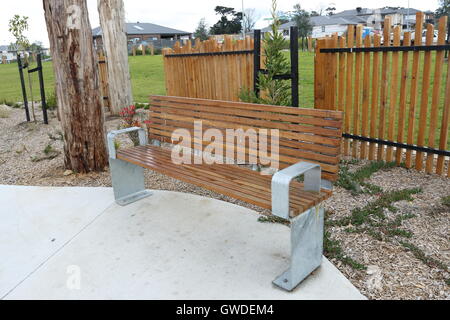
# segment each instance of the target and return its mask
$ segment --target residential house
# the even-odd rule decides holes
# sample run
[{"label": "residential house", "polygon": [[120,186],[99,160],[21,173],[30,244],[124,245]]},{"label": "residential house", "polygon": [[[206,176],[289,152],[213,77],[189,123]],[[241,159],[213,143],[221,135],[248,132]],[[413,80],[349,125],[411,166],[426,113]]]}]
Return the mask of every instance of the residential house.
[{"label": "residential house", "polygon": [[[192,33],[184,31],[174,29],[150,23],[143,23],[137,22],[135,23],[126,23],[126,32],[129,43],[138,44],[144,43],[146,44],[153,41],[157,41],[161,42],[165,40],[172,41],[189,39],[192,37]],[[97,48],[102,46],[102,31],[100,27],[93,29],[94,44]]]},{"label": "residential house", "polygon": [[17,51],[13,50],[10,50],[9,46],[7,45],[1,45],[0,48],[0,63],[10,63],[17,60]]},{"label": "residential house", "polygon": [[382,30],[384,27],[384,21],[386,17],[390,17],[392,22],[392,26],[402,26],[402,29],[406,30],[410,30],[414,28],[416,19],[416,14],[419,10],[412,8],[403,8],[387,7],[375,9],[371,9],[367,8],[357,7],[357,8],[336,13],[332,17],[340,17],[346,19],[351,19],[356,17],[362,20],[362,24],[366,26],[372,27],[376,30]]},{"label": "residential house", "polygon": [[[364,24],[362,23],[366,22],[358,17],[352,17],[346,18],[331,16],[314,16],[310,18],[310,20],[313,27],[311,36],[314,38],[319,38],[332,35],[332,34],[337,33],[338,35],[342,35],[346,32],[349,25]],[[289,39],[290,35],[290,27],[295,26],[295,22],[291,21],[280,26],[280,30],[283,34],[286,39]],[[267,28],[262,29],[262,33],[266,32],[270,32],[271,28],[267,26]]]}]

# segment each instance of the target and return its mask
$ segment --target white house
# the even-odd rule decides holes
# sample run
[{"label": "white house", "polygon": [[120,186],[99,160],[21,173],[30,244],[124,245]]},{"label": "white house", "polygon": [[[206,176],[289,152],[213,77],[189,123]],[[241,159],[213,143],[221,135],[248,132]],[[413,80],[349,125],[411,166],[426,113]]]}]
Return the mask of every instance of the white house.
[{"label": "white house", "polygon": [[0,46],[0,63],[3,63],[6,59],[6,63],[10,63],[17,60],[17,52],[9,49],[9,46]]}]

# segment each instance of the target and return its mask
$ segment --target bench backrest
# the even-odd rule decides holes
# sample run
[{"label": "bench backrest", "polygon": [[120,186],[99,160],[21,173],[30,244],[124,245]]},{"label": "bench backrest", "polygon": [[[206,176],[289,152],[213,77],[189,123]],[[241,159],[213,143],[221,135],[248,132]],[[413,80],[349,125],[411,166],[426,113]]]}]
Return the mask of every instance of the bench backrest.
[{"label": "bench backrest", "polygon": [[[334,182],[337,178],[341,149],[343,112],[334,111],[288,107],[201,99],[180,97],[152,96],[150,106],[149,139],[172,143],[172,133],[177,129],[187,129],[194,138],[194,121],[202,120],[202,131],[211,128],[219,129],[225,135],[225,129],[253,129],[257,131],[261,129],[279,129],[279,165],[281,169],[301,161],[306,161],[320,164],[322,169],[322,178]],[[258,153],[248,141],[243,151],[247,155]],[[269,138],[268,144],[269,153],[271,143]]]}]

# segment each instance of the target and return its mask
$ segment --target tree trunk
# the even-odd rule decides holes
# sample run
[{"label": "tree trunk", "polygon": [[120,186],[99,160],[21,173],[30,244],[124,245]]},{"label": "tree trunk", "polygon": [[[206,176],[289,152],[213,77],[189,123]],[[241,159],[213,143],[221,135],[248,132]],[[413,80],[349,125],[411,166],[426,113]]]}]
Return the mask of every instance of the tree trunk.
[{"label": "tree trunk", "polygon": [[82,173],[93,171],[102,171],[107,165],[106,141],[104,123],[104,117],[100,94],[97,59],[94,52],[92,32],[87,9],[86,0],[43,0],[46,21],[53,61],[53,65],[55,76],[58,105],[64,137],[65,165],[67,169]]},{"label": "tree trunk", "polygon": [[107,58],[107,64],[109,91],[108,95],[110,103],[110,109],[112,114],[118,115],[121,109],[129,106],[133,103],[128,58],[128,54],[126,30],[124,5],[122,0],[98,0],[98,9],[100,17],[100,22],[102,30],[103,45]]}]

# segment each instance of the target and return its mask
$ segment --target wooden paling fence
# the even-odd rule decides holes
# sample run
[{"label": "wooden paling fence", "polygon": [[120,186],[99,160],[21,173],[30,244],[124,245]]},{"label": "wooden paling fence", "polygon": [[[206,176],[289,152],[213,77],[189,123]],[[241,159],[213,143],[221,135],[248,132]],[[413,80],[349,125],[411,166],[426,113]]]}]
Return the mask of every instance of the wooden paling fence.
[{"label": "wooden paling fence", "polygon": [[104,108],[105,107],[110,108],[110,106],[108,96],[108,89],[109,91],[108,82],[108,78],[107,61],[105,56],[102,50],[101,49],[98,53],[99,76],[100,85],[103,103]]},{"label": "wooden paling fence", "polygon": [[179,43],[176,43],[173,49],[163,49],[167,95],[230,101],[239,101],[239,94],[242,88],[253,90],[254,82],[254,41],[249,36],[244,40],[232,40],[230,36],[225,36],[225,40],[222,44],[213,39],[202,41],[196,41],[193,47],[189,41],[183,48]]},{"label": "wooden paling fence", "polygon": [[378,35],[362,37],[362,26],[349,26],[346,37],[331,36],[317,41],[315,61],[315,108],[345,111],[344,132],[344,154],[362,159],[391,161],[431,173],[444,174],[450,177],[449,153],[450,89],[450,63],[444,60],[444,52],[450,48],[445,44],[447,17],[440,18],[437,42],[434,36],[434,25],[427,24],[425,43],[421,43],[424,15],[419,12],[416,18],[415,38],[410,32],[405,32],[401,37],[401,26],[392,27],[389,17],[384,22],[383,37]]}]

